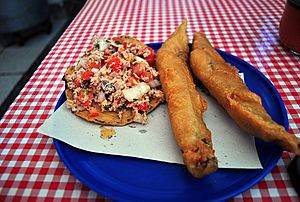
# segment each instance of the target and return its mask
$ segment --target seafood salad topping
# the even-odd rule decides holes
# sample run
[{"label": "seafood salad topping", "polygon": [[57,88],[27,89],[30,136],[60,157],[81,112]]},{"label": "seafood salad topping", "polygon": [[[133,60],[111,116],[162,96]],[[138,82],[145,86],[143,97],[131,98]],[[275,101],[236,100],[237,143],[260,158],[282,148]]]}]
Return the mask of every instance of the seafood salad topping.
[{"label": "seafood salad topping", "polygon": [[151,108],[150,99],[155,99],[161,102],[165,99],[162,91],[157,70],[154,68],[156,55],[153,49],[149,47],[126,42],[121,42],[117,36],[110,39],[105,39],[95,35],[93,41],[93,47],[86,52],[84,56],[80,58],[72,73],[65,78],[67,87],[73,91],[73,99],[68,101],[67,106],[75,112],[87,110],[92,117],[98,116],[101,112],[106,111],[117,112],[120,119],[125,110],[131,109],[134,116],[134,121],[145,124],[147,121],[147,113]]}]

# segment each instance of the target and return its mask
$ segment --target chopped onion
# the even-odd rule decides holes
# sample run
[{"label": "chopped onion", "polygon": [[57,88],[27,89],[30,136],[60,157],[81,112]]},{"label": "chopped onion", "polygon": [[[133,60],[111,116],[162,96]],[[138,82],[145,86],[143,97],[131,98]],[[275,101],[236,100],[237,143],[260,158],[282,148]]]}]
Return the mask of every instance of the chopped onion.
[{"label": "chopped onion", "polygon": [[108,45],[103,38],[102,40],[98,42],[100,52],[101,51],[102,51],[106,49],[107,49]]},{"label": "chopped onion", "polygon": [[107,50],[108,45],[105,39],[99,36],[94,36],[93,42],[94,40],[94,45],[101,51],[105,50],[106,48]]},{"label": "chopped onion", "polygon": [[144,118],[142,114],[136,113],[133,119],[134,122],[140,123],[144,123],[145,122]]},{"label": "chopped onion", "polygon": [[147,63],[147,61],[140,57],[135,55],[134,58],[137,62],[143,62]]},{"label": "chopped onion", "polygon": [[82,67],[86,68],[86,63],[88,59],[86,58],[80,58],[80,59],[77,66],[78,68]]},{"label": "chopped onion", "polygon": [[148,83],[149,84],[151,88],[155,88],[161,85],[160,81],[156,79],[153,80]]},{"label": "chopped onion", "polygon": [[98,73],[99,71],[99,69],[97,68],[93,68],[90,70],[94,73]]},{"label": "chopped onion", "polygon": [[138,83],[136,86],[135,86],[131,88],[127,89],[125,89],[122,91],[125,98],[127,100],[131,102],[135,100],[133,99],[139,99],[146,93],[150,90],[150,86],[147,84],[143,82]]}]

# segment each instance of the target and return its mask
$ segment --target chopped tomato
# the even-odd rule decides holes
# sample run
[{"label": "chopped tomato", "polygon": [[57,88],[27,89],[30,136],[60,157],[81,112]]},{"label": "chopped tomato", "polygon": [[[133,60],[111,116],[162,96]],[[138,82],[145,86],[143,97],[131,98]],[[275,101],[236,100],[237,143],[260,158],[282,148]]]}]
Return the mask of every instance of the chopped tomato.
[{"label": "chopped tomato", "polygon": [[98,56],[94,55],[91,55],[86,63],[89,67],[94,68],[101,68],[101,60]]},{"label": "chopped tomato", "polygon": [[103,56],[103,60],[102,58],[101,62],[105,63],[106,60],[110,58],[108,57],[110,57],[108,53],[105,53]]},{"label": "chopped tomato", "polygon": [[90,109],[89,111],[90,115],[89,113],[90,117],[94,117],[99,116],[100,113],[94,108]]},{"label": "chopped tomato", "polygon": [[138,45],[126,42],[123,42],[123,46],[125,49],[130,48],[137,46]]},{"label": "chopped tomato", "polygon": [[115,99],[114,105],[115,103],[117,107],[125,107],[125,104],[126,100],[124,99],[117,99],[116,101]]},{"label": "chopped tomato", "polygon": [[117,43],[121,44],[122,43],[120,39],[121,38],[116,37],[112,37],[112,40],[116,42]]},{"label": "chopped tomato", "polygon": [[142,76],[141,77],[142,80],[146,82],[149,82],[153,80],[153,75],[149,72],[144,72]]},{"label": "chopped tomato", "polygon": [[76,87],[80,87],[81,85],[80,81],[77,79],[76,80],[75,78],[74,83]]},{"label": "chopped tomato", "polygon": [[138,46],[135,44],[130,44],[129,48],[130,46],[130,48]]},{"label": "chopped tomato", "polygon": [[88,95],[89,99],[93,99],[94,97],[93,93],[89,92],[88,91]]},{"label": "chopped tomato", "polygon": [[136,44],[129,43],[125,41],[124,43],[123,41],[123,46],[126,50],[126,48],[131,48],[136,46]]},{"label": "chopped tomato", "polygon": [[142,103],[137,106],[138,108],[138,110],[145,111],[149,110],[148,109],[148,105],[149,106],[148,102],[144,102]]},{"label": "chopped tomato", "polygon": [[119,105],[123,102],[122,99],[118,99],[117,98],[116,103]]},{"label": "chopped tomato", "polygon": [[93,101],[89,100],[84,103],[82,103],[85,108],[87,108],[91,106],[92,102]]},{"label": "chopped tomato", "polygon": [[100,62],[96,63],[98,62],[89,62],[88,60],[87,64],[89,67],[94,68],[99,68],[97,69],[101,68],[101,63]]},{"label": "chopped tomato", "polygon": [[92,103],[92,102],[89,96],[90,93],[88,91],[82,90],[78,92],[80,93],[79,94],[77,98],[79,102],[81,102],[84,107],[89,107]]},{"label": "chopped tomato", "polygon": [[133,76],[129,78],[127,82],[128,82],[129,86],[134,86],[138,84],[139,83],[139,79]]},{"label": "chopped tomato", "polygon": [[155,53],[153,49],[149,47],[145,47],[144,50],[144,52],[148,51],[146,52],[150,51],[150,53],[148,57],[144,58],[149,64],[149,65],[153,65],[155,62]]},{"label": "chopped tomato", "polygon": [[127,42],[123,42],[123,46],[125,50],[128,46],[128,43]]},{"label": "chopped tomato", "polygon": [[142,76],[143,75],[145,71],[145,67],[143,63],[139,63],[135,64],[132,68],[133,69],[133,73],[134,73],[138,76]]},{"label": "chopped tomato", "polygon": [[91,79],[92,76],[93,78],[94,74],[91,70],[86,70],[86,71],[82,73],[81,77],[83,81],[87,81]]},{"label": "chopped tomato", "polygon": [[114,56],[112,56],[107,63],[109,67],[111,67],[115,72],[119,73],[122,68],[121,62],[120,59]]}]

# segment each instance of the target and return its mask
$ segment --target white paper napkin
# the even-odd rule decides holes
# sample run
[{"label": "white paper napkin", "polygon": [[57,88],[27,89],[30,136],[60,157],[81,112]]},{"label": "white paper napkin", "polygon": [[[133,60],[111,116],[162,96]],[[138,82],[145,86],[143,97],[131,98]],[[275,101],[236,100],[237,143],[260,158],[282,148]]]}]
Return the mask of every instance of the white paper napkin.
[{"label": "white paper napkin", "polygon": [[[77,148],[92,152],[134,157],[171,163],[183,164],[181,152],[179,149],[173,136],[169,121],[168,110],[166,104],[162,104],[149,115],[147,125],[133,124],[121,127],[113,127],[117,133],[111,139],[102,139],[100,136],[101,126],[93,123],[88,122],[76,116],[68,109],[65,103],[38,129],[38,132],[57,139],[69,144]],[[200,93],[208,102],[208,110],[203,114],[207,127],[211,130],[214,148],[218,159],[220,168],[233,168],[256,169],[262,168],[261,164],[258,157],[255,145],[254,138],[242,131],[227,114],[225,110],[210,96]],[[107,126],[104,127],[112,128]]]}]

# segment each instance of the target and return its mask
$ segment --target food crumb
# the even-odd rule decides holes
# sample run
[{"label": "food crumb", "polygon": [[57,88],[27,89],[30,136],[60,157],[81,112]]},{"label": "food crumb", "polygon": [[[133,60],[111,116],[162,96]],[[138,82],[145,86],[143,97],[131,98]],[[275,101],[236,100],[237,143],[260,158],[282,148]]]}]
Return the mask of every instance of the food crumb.
[{"label": "food crumb", "polygon": [[129,125],[130,128],[136,128],[136,125]]},{"label": "food crumb", "polygon": [[116,133],[115,129],[113,128],[102,127],[101,129],[101,133],[100,137],[103,139],[109,139],[113,137]]}]

